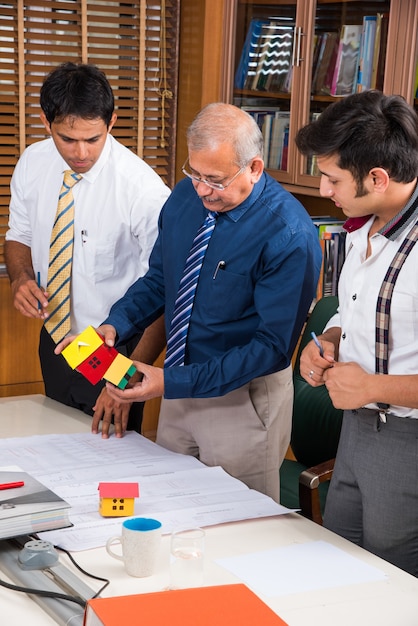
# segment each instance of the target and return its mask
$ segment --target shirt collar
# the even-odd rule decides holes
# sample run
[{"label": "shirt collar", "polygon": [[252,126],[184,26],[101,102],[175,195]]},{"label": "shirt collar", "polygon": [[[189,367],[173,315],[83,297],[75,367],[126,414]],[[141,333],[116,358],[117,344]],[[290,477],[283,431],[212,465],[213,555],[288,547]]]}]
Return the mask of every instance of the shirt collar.
[{"label": "shirt collar", "polygon": [[[413,193],[406,204],[397,215],[396,215],[378,231],[378,233],[390,240],[395,240],[402,231],[413,221],[418,221],[418,184],[417,184]],[[350,218],[345,222],[343,226],[345,230],[350,233],[360,228],[369,221],[372,215],[369,215],[361,217],[355,218]]]},{"label": "shirt collar", "polygon": [[236,222],[248,211],[250,207],[254,204],[261,194],[265,186],[266,182],[266,176],[264,171],[259,181],[255,183],[251,192],[249,195],[243,202],[233,209],[221,214],[229,217],[232,221]]},{"label": "shirt collar", "polygon": [[[86,180],[91,183],[94,183],[96,179],[102,170],[108,159],[111,151],[111,137],[109,133],[108,134],[104,146],[100,155],[98,159],[91,169],[86,172],[82,174],[82,178]],[[68,165],[64,161],[63,172],[68,169]]]}]

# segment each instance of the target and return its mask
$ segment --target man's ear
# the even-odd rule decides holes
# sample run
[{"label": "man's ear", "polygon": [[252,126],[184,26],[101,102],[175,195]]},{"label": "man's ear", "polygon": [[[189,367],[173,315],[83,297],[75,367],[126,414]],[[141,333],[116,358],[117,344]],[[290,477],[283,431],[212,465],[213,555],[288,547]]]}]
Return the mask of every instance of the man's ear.
[{"label": "man's ear", "polygon": [[48,134],[51,134],[51,129],[50,124],[47,119],[45,113],[42,111],[41,110],[40,117],[40,118]]},{"label": "man's ear", "polygon": [[114,113],[113,114],[110,121],[108,128],[108,132],[110,132],[114,125],[117,119],[117,115],[118,114]]},{"label": "man's ear", "polygon": [[252,161],[250,165],[251,169],[252,181],[254,183],[258,182],[264,170],[264,163],[262,158],[260,157],[255,157]]},{"label": "man's ear", "polygon": [[373,183],[374,190],[379,193],[383,193],[387,188],[389,184],[390,180],[389,174],[384,168],[377,167],[370,170],[369,174],[372,179]]}]

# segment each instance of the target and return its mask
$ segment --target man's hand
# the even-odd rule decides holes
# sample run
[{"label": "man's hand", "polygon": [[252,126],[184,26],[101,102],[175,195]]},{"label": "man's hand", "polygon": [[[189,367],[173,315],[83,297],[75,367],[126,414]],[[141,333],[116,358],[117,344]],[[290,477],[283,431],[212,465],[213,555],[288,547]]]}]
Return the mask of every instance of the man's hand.
[{"label": "man's hand", "polygon": [[[31,248],[19,242],[9,240],[5,242],[4,249],[7,271],[9,276],[11,287],[14,305],[17,310],[26,317],[42,319],[46,319],[48,316],[46,309],[48,305],[48,293],[38,285],[35,279],[35,274],[32,262],[32,257]],[[45,281],[47,277],[43,277]]]},{"label": "man's hand", "polygon": [[21,314],[29,318],[46,319],[49,315],[47,311],[48,304],[47,293],[42,288],[38,286],[36,281],[32,278],[22,278],[19,279],[12,282],[11,286],[14,306]]},{"label": "man's hand", "polygon": [[[106,345],[113,347],[115,342],[116,335],[116,331],[114,327],[110,325],[103,325],[95,329],[99,334],[103,336]],[[58,343],[53,352],[58,355],[75,339],[76,339],[77,335],[72,335],[65,337],[62,341]]]},{"label": "man's hand", "polygon": [[128,387],[122,390],[108,382],[106,384],[109,396],[117,402],[123,403],[142,402],[157,397],[163,396],[164,392],[164,373],[162,368],[147,365],[141,362],[133,361],[137,371],[143,375],[142,382],[129,383]]},{"label": "man's hand", "polygon": [[102,434],[102,438],[108,438],[111,423],[113,418],[115,436],[120,439],[126,431],[127,427],[131,403],[121,403],[114,400],[108,393],[106,387],[104,387],[97,399],[95,406],[93,407],[94,413],[92,421],[92,432],[95,434],[99,433],[99,422],[102,421],[102,425],[101,430]]},{"label": "man's hand", "polygon": [[369,374],[357,364],[352,362],[336,363],[332,369],[328,369],[324,374],[325,383],[333,404],[335,408],[344,409],[356,409],[376,401],[376,399],[373,394],[373,383],[376,378],[376,374]]},{"label": "man's hand", "polygon": [[328,369],[333,367],[335,363],[334,359],[335,347],[333,343],[320,338],[320,341],[324,355],[322,358],[318,347],[314,341],[310,341],[306,346],[303,351],[300,358],[300,372],[302,376],[311,386],[316,387],[324,384],[324,374]]}]

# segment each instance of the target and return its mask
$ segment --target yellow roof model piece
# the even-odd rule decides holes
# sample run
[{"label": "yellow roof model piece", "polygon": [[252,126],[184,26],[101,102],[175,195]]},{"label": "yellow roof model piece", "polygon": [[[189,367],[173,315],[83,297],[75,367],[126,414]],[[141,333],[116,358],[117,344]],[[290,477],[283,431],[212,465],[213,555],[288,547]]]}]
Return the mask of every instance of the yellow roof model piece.
[{"label": "yellow roof model piece", "polygon": [[110,382],[122,389],[124,389],[132,375],[135,373],[136,369],[131,360],[124,356],[118,353],[118,354],[107,370],[103,377]]},{"label": "yellow roof model piece", "polygon": [[75,369],[93,353],[98,348],[105,342],[92,326],[88,326],[85,330],[76,337],[62,352],[63,355],[69,365],[74,369]]}]

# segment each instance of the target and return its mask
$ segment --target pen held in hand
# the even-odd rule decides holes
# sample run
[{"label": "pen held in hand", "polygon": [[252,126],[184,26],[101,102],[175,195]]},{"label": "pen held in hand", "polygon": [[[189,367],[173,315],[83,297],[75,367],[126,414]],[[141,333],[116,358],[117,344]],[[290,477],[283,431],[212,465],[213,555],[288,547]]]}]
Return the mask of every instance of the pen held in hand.
[{"label": "pen held in hand", "polygon": [[318,348],[320,353],[320,355],[323,359],[324,355],[323,348],[316,335],[312,330],[311,335],[313,340],[315,344]]},{"label": "pen held in hand", "polygon": [[[38,272],[37,275],[37,285],[40,289],[41,287],[41,279],[40,272]],[[40,311],[42,310],[42,306],[40,301],[38,299],[38,311]]]}]

